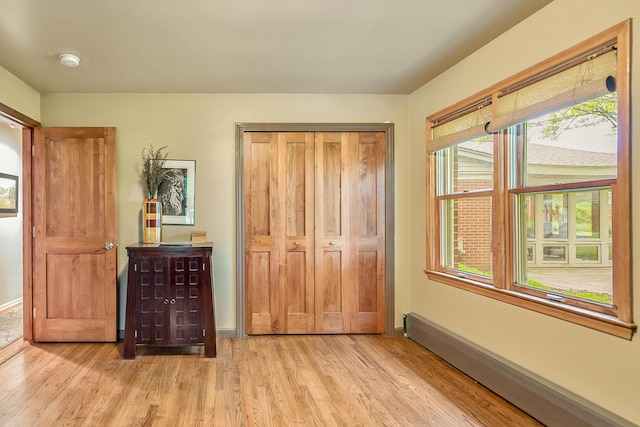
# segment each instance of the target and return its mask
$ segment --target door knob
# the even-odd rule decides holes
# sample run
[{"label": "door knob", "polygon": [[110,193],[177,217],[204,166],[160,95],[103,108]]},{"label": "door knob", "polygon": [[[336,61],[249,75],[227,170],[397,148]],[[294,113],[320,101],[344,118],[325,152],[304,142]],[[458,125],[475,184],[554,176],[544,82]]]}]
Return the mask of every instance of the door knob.
[{"label": "door knob", "polygon": [[114,246],[115,245],[111,242],[107,242],[107,244],[106,242],[104,246],[105,248],[105,249],[109,250],[113,248]]},{"label": "door knob", "polygon": [[336,244],[336,242],[335,241],[331,241],[330,244],[331,246],[335,246]]},{"label": "door knob", "polygon": [[300,246],[300,242],[298,241],[296,241],[295,244],[296,247]]}]

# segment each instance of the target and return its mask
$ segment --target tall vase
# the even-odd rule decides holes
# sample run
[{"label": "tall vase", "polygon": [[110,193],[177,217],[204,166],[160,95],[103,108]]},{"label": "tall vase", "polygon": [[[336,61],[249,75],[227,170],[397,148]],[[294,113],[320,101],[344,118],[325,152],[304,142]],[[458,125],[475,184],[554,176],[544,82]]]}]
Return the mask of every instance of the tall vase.
[{"label": "tall vase", "polygon": [[161,241],[162,210],[162,205],[160,200],[156,198],[148,198],[143,201],[142,206],[142,237],[143,243],[157,243]]}]

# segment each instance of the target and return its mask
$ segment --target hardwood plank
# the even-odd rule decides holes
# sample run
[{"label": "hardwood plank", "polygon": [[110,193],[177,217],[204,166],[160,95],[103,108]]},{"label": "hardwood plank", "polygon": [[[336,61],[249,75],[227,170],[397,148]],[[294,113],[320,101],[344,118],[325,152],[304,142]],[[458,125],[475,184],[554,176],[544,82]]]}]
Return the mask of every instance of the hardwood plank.
[{"label": "hardwood plank", "polygon": [[255,425],[264,426],[315,425],[329,426],[486,425],[536,426],[540,424],[422,347],[407,338],[360,335],[300,335],[296,336],[259,336],[243,339],[219,338],[218,357],[214,359],[203,358],[201,347],[155,349],[143,348],[135,360],[122,360],[120,344],[27,344],[24,349],[0,366],[0,425],[22,425],[39,426],[62,425],[87,426],[102,425],[207,426],[211,425],[230,426]]}]

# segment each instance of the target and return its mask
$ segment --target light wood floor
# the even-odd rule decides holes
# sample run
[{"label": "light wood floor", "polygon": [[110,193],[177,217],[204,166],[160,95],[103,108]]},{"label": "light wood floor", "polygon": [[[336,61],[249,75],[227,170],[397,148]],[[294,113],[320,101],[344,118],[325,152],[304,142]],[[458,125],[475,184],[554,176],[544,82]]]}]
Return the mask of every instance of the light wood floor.
[{"label": "light wood floor", "polygon": [[204,359],[201,347],[192,347],[188,351],[140,349],[136,360],[121,360],[122,344],[27,344],[24,349],[0,365],[0,426],[290,426],[528,426],[540,424],[407,338],[371,336],[263,336],[244,339],[218,339],[218,359]]}]

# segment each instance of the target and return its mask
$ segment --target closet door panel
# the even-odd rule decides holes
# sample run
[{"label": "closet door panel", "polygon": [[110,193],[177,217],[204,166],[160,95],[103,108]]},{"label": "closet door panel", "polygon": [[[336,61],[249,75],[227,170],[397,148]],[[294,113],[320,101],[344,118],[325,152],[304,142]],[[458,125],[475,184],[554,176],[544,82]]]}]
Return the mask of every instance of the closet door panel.
[{"label": "closet door panel", "polygon": [[250,142],[246,147],[249,149],[248,156],[248,162],[249,176],[247,176],[249,184],[249,190],[248,195],[250,202],[247,206],[249,213],[248,219],[251,221],[248,224],[252,237],[266,236],[270,235],[271,227],[270,219],[271,205],[270,195],[271,179],[271,155],[273,148],[272,140],[276,137],[272,134],[264,135],[251,135]]},{"label": "closet door panel", "polygon": [[286,286],[285,289],[286,301],[284,301],[287,318],[287,333],[308,333],[313,332],[313,308],[309,306],[313,298],[313,293],[309,292],[305,284],[308,283],[308,270],[305,253],[297,252],[291,252],[287,254]]},{"label": "closet door panel", "polygon": [[340,251],[332,251],[327,247],[322,256],[322,264],[321,268],[322,276],[322,287],[318,289],[316,295],[320,300],[321,306],[316,308],[319,309],[321,318],[319,323],[322,329],[316,332],[327,333],[341,333],[345,331],[345,326],[343,316],[344,308],[342,290],[343,290],[342,275],[343,266],[342,263],[342,255]]},{"label": "closet door panel", "polygon": [[286,167],[284,171],[286,178],[286,204],[285,208],[286,212],[286,228],[288,236],[306,236],[306,232],[308,224],[307,211],[307,203],[313,203],[313,193],[307,198],[307,190],[313,190],[307,188],[308,180],[306,174],[307,169],[314,167],[306,164],[306,152],[307,148],[304,140],[298,140],[292,137],[296,135],[287,134],[282,142],[286,151]]},{"label": "closet door panel", "polygon": [[368,252],[360,251],[358,255],[358,276],[356,294],[357,300],[354,301],[354,313],[356,318],[352,325],[357,326],[358,330],[352,332],[380,332],[378,329],[378,323],[380,300],[380,296],[378,292],[378,286],[380,279],[378,276],[378,254],[375,252]]},{"label": "closet door panel", "polygon": [[342,232],[342,210],[343,180],[342,171],[343,149],[345,149],[345,145],[342,140],[342,134],[336,133],[332,134],[326,133],[318,135],[318,150],[321,155],[318,161],[318,173],[321,180],[321,186],[317,196],[321,204],[321,214],[320,221],[324,236],[341,236]]},{"label": "closet door panel", "polygon": [[316,333],[344,333],[349,331],[348,307],[344,304],[350,300],[349,289],[351,270],[349,266],[348,254],[345,250],[347,243],[344,232],[349,229],[348,216],[345,215],[345,206],[348,206],[349,186],[346,173],[349,138],[348,133],[316,133],[316,265]]},{"label": "closet door panel", "polygon": [[277,133],[244,133],[244,175],[245,183],[244,206],[245,220],[244,224],[245,242],[244,255],[245,267],[245,322],[248,334],[260,334],[273,333],[273,325],[277,319],[277,302],[273,299],[278,297],[273,286],[277,283],[272,274],[272,266],[278,262],[274,257],[272,208],[275,204],[273,190],[274,157],[277,147]]},{"label": "closet door panel", "polygon": [[379,200],[378,191],[379,153],[379,148],[376,142],[375,136],[370,134],[355,134],[353,139],[357,149],[357,160],[356,175],[354,179],[356,187],[357,205],[356,211],[358,219],[356,225],[359,238],[378,235],[378,211],[377,209]]},{"label": "closet door panel", "polygon": [[283,290],[281,303],[282,314],[285,324],[280,333],[312,333],[314,329],[314,233],[314,146],[313,133],[295,132],[278,134],[280,163],[279,171],[282,188],[279,190],[281,210],[282,256],[285,267],[280,286]]},{"label": "closet door panel", "polygon": [[314,286],[313,232],[314,218],[314,166],[313,134],[301,132],[287,133],[258,133],[245,133],[244,139],[245,217],[245,242],[249,242],[245,249],[245,318],[248,334],[312,333],[314,328],[313,290]]},{"label": "closet door panel", "polygon": [[252,268],[247,271],[246,283],[247,285],[247,305],[246,310],[251,316],[247,325],[250,328],[247,333],[256,334],[265,334],[271,332],[272,317],[271,312],[271,287],[269,282],[270,262],[269,252],[258,252],[252,254],[248,262]]},{"label": "closet door panel", "polygon": [[357,307],[363,312],[377,312],[377,306],[377,253],[360,251],[358,258],[358,303]]},{"label": "closet door panel", "polygon": [[384,333],[385,307],[385,183],[384,177],[385,159],[384,133],[355,133],[350,135],[351,145],[349,174],[353,196],[349,201],[349,213],[352,226],[349,230],[351,268],[357,272],[350,287],[352,291],[349,308],[351,333]]}]

